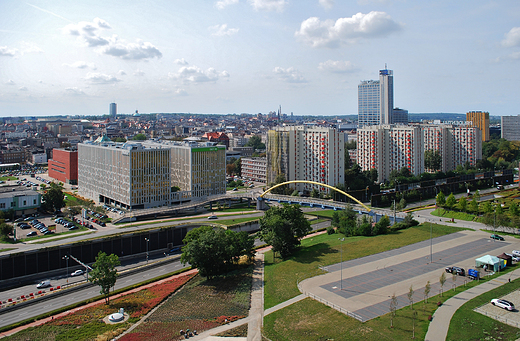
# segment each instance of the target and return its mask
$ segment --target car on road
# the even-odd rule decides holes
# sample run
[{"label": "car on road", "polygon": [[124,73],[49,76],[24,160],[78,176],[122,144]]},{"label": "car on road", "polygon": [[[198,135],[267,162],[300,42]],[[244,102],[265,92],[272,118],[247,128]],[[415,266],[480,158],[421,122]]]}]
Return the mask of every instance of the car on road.
[{"label": "car on road", "polygon": [[514,304],[511,302],[506,300],[500,299],[492,299],[491,302],[492,305],[511,311],[515,310]]},{"label": "car on road", "polygon": [[218,216],[214,215],[210,215],[209,217],[208,215],[208,219],[218,219]]},{"label": "car on road", "polygon": [[504,241],[504,238],[501,236],[497,234],[493,234],[489,236],[491,237],[489,238],[497,240]]},{"label": "car on road", "polygon": [[50,280],[45,280],[43,281],[42,281],[36,286],[38,289],[47,287],[51,286]]},{"label": "car on road", "polygon": [[28,233],[27,236],[27,237],[36,236],[37,234],[37,232],[36,231],[32,231]]},{"label": "car on road", "polygon": [[72,273],[71,274],[72,277],[77,276],[83,275],[84,273],[84,271],[82,270],[77,270]]}]

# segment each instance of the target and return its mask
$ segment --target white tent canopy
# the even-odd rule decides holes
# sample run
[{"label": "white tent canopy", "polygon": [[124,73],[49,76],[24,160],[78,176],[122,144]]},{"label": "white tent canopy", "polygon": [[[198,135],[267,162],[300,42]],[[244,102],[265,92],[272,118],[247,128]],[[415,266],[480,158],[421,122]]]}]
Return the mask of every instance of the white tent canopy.
[{"label": "white tent canopy", "polygon": [[487,264],[487,268],[494,271],[498,271],[502,268],[505,267],[505,263],[504,265],[502,260],[497,257],[489,255],[485,255],[475,260],[476,267],[482,267]]}]

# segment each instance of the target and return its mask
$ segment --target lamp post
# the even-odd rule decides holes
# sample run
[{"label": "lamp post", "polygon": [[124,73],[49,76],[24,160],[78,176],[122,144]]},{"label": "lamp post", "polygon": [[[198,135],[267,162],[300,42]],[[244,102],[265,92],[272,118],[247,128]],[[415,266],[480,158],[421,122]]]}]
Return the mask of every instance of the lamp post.
[{"label": "lamp post", "polygon": [[69,270],[68,272],[68,264],[69,256],[67,255],[66,255],[61,258],[66,260],[66,279],[68,285]]},{"label": "lamp post", "polygon": [[433,225],[434,224],[430,223],[430,263],[432,263],[432,233]]},{"label": "lamp post", "polygon": [[343,244],[344,238],[337,238],[343,243],[339,244],[341,245],[341,254],[340,271],[340,277],[341,275],[340,284],[340,290],[342,290],[342,267],[343,251]]},{"label": "lamp post", "polygon": [[149,248],[148,250],[149,244],[149,238],[145,238],[146,244],[146,261],[148,265],[149,255]]}]

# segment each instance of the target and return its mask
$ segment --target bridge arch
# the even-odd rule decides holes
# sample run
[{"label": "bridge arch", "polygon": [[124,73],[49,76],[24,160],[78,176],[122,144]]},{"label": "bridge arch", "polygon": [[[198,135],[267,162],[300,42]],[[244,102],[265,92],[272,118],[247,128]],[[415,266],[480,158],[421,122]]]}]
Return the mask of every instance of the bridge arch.
[{"label": "bridge arch", "polygon": [[272,190],[280,186],[288,184],[297,183],[307,183],[316,185],[326,187],[333,190],[338,192],[348,197],[363,207],[369,212],[372,210],[369,208],[357,199],[349,194],[339,189],[329,185],[317,182],[304,180],[293,180],[291,181],[287,181],[276,185],[268,189],[259,196],[262,198]]}]

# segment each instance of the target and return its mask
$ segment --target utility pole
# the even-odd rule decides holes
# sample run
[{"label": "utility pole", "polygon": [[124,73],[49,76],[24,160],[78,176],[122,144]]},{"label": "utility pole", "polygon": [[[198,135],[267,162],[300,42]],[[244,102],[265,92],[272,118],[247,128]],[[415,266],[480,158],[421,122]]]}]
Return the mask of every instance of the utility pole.
[{"label": "utility pole", "polygon": [[69,270],[68,272],[68,264],[69,256],[67,255],[66,255],[61,258],[66,260],[66,279],[68,285]]},{"label": "utility pole", "polygon": [[393,222],[395,225],[396,221],[396,202],[394,197],[394,220]]},{"label": "utility pole", "polygon": [[342,290],[342,267],[343,251],[343,244],[344,238],[337,238],[343,243],[339,244],[341,245],[341,254],[340,271],[340,277],[341,275],[340,284],[340,290]]},{"label": "utility pole", "polygon": [[148,250],[149,242],[149,238],[145,238],[146,244],[146,261],[148,265],[149,255],[149,248]]}]

